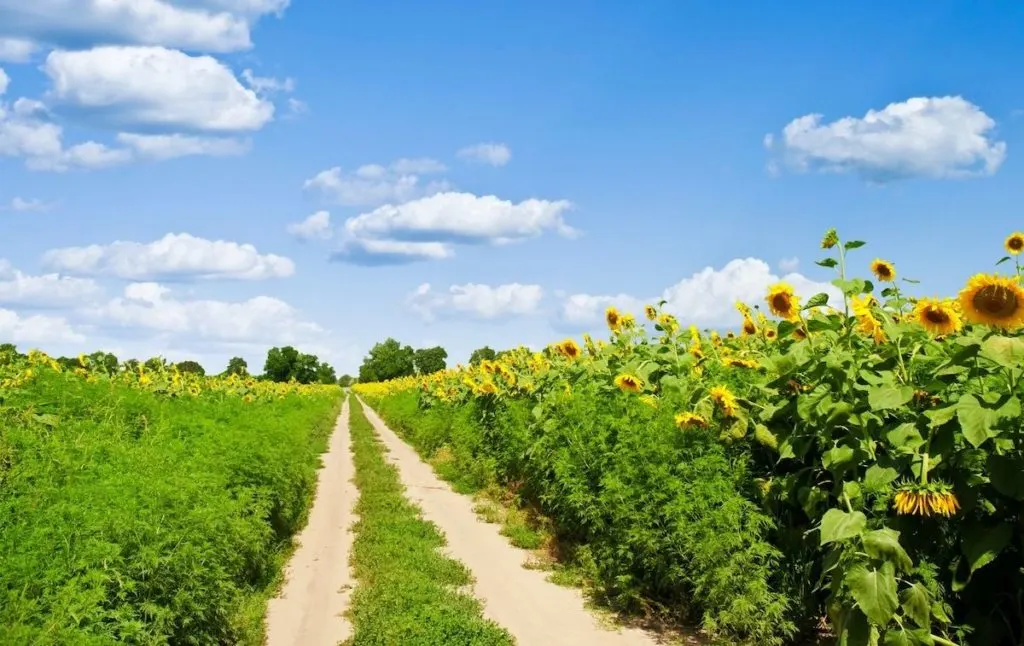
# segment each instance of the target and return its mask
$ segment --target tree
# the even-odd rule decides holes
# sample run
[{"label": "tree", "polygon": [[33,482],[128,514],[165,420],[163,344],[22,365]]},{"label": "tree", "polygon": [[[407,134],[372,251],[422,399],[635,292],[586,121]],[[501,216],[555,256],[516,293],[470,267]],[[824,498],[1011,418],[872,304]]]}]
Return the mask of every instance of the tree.
[{"label": "tree", "polygon": [[493,361],[496,357],[496,352],[488,346],[484,346],[473,351],[470,358],[470,364],[475,365],[479,364],[481,361],[486,360]]},{"label": "tree", "polygon": [[248,376],[248,364],[244,358],[236,356],[231,358],[224,373],[225,376],[237,375],[241,377],[245,377]]},{"label": "tree", "polygon": [[145,369],[151,371],[157,371],[161,370],[166,367],[167,364],[165,359],[161,356],[157,356],[146,360],[144,364],[143,363]]},{"label": "tree", "polygon": [[343,387],[348,387],[352,385],[354,381],[354,378],[347,374],[343,374],[338,380],[338,384]]},{"label": "tree", "polygon": [[321,362],[318,366],[316,372],[316,381],[321,384],[337,384],[337,376],[334,368],[325,362]]},{"label": "tree", "polygon": [[432,348],[420,349],[415,351],[413,359],[416,372],[422,375],[431,374],[445,369],[448,355],[446,351],[443,347],[437,346]]},{"label": "tree", "polygon": [[98,351],[91,353],[88,357],[89,369],[102,372],[110,376],[117,374],[120,364],[117,356],[109,352]]},{"label": "tree", "polygon": [[290,380],[294,372],[294,368],[299,356],[299,352],[293,346],[286,346],[282,347],[273,347],[268,352],[264,367],[264,374],[267,379],[276,382],[286,382]]},{"label": "tree", "polygon": [[415,374],[414,351],[410,345],[403,346],[396,340],[390,337],[384,341],[378,343],[372,348],[360,367],[359,372],[359,381],[365,383],[378,382]]},{"label": "tree", "polygon": [[179,361],[175,366],[180,372],[196,374],[200,376],[205,376],[205,370],[201,364],[193,360]]}]

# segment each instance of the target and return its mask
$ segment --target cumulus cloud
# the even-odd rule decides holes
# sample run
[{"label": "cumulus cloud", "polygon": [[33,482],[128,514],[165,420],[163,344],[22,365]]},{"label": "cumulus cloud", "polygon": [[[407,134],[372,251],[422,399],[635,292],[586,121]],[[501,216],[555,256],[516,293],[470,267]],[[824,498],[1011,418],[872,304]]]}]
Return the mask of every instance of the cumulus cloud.
[{"label": "cumulus cloud", "polygon": [[123,0],[0,0],[0,37],[11,37],[57,44],[103,43],[157,45],[200,51],[227,52],[251,48],[251,26],[261,15],[273,13],[279,14],[289,5],[286,0]]},{"label": "cumulus cloud", "polygon": [[38,46],[30,40],[15,38],[6,38],[0,37],[0,61],[4,62],[23,63],[28,62],[34,53],[38,50]]},{"label": "cumulus cloud", "polygon": [[800,262],[798,257],[790,257],[786,258],[782,258],[778,263],[779,270],[785,273],[790,273],[795,272],[798,270]]},{"label": "cumulus cloud", "polygon": [[821,114],[810,114],[794,119],[783,129],[781,138],[766,136],[764,144],[771,149],[779,148],[789,166],[801,172],[814,170],[841,173],[850,171],[875,183],[915,177],[953,178],[996,173],[1006,156],[1006,143],[994,138],[995,121],[977,106],[959,96],[917,97],[891,104],[880,110],[869,110],[862,118],[846,117],[825,124]]},{"label": "cumulus cloud", "polygon": [[214,241],[189,235],[169,233],[159,240],[149,243],[118,241],[108,245],[95,245],[54,249],[44,253],[43,261],[49,268],[81,275],[106,275],[132,280],[169,279],[223,279],[254,280],[287,277],[294,273],[294,263],[288,258],[271,254],[260,254],[253,245],[221,240]]},{"label": "cumulus cloud", "polygon": [[447,190],[450,186],[444,181],[423,182],[421,176],[445,171],[446,167],[437,160],[424,159],[401,159],[385,167],[377,164],[363,165],[350,174],[338,166],[322,171],[304,183],[304,189],[319,191],[331,200],[343,205],[358,206],[374,205],[386,202],[403,202]]},{"label": "cumulus cloud", "polygon": [[47,210],[53,205],[42,200],[34,198],[23,198],[15,195],[7,205],[0,206],[0,211],[29,212],[39,212]]},{"label": "cumulus cloud", "polygon": [[331,238],[333,234],[329,212],[321,210],[309,216],[300,222],[290,223],[287,227],[287,232],[294,237],[300,240],[327,239]]},{"label": "cumulus cloud", "polygon": [[258,76],[250,69],[244,69],[241,75],[242,78],[251,89],[258,93],[265,94],[271,94],[279,92],[284,92],[289,93],[294,91],[295,87],[295,82],[293,78],[278,79],[274,77],[266,77]]},{"label": "cumulus cloud", "polygon": [[466,147],[458,151],[457,155],[461,158],[471,161],[488,164],[497,167],[506,165],[510,160],[512,155],[509,147],[501,143],[480,143],[478,144]]},{"label": "cumulus cloud", "polygon": [[59,317],[40,315],[32,315],[26,316],[12,310],[0,308],[0,338],[16,344],[39,344],[69,342],[83,342],[85,337],[73,329],[66,319]]},{"label": "cumulus cloud", "polygon": [[195,337],[201,340],[225,342],[272,345],[281,344],[301,344],[323,339],[328,332],[318,324],[304,320],[295,308],[281,300],[267,296],[260,296],[243,301],[233,302],[201,299],[193,300],[175,298],[172,291],[165,286],[150,281],[126,286],[123,297],[115,298],[102,305],[85,310],[84,314],[98,324],[182,337]]},{"label": "cumulus cloud", "polygon": [[527,285],[516,283],[494,286],[470,283],[459,285],[453,285],[445,292],[435,292],[429,283],[423,283],[408,298],[409,305],[427,320],[433,320],[436,316],[465,315],[481,319],[492,319],[508,316],[526,315],[537,312],[544,295],[543,289],[538,285]]},{"label": "cumulus cloud", "polygon": [[56,273],[37,275],[31,275],[12,269],[8,263],[0,261],[0,305],[46,308],[68,307],[92,301],[103,292],[94,280],[60,275]]},{"label": "cumulus cloud", "polygon": [[49,54],[43,69],[52,81],[54,98],[82,109],[93,111],[114,123],[123,125],[220,132],[259,130],[274,117],[274,106],[240,83],[229,68],[210,56],[191,56],[182,52],[161,47],[101,46],[89,50],[73,51],[58,50]]},{"label": "cumulus cloud", "polygon": [[118,133],[117,140],[122,144],[130,148],[138,157],[156,160],[164,160],[188,156],[212,156],[217,157],[244,155],[250,148],[250,142],[233,138],[193,136],[181,134],[147,135],[131,133]]},{"label": "cumulus cloud", "polygon": [[565,323],[581,327],[599,324],[605,307],[612,305],[638,313],[644,304],[666,300],[665,310],[675,315],[685,324],[694,324],[702,327],[733,326],[740,324],[740,318],[734,307],[736,300],[751,304],[762,304],[769,285],[782,280],[791,284],[798,295],[806,299],[820,292],[829,294],[831,304],[841,303],[842,295],[831,283],[814,281],[798,273],[790,273],[780,277],[772,272],[770,266],[762,260],[754,258],[733,259],[720,269],[708,267],[666,289],[659,297],[642,298],[621,294],[616,296],[604,295],[574,294],[565,298],[560,316]]},{"label": "cumulus cloud", "polygon": [[353,238],[344,241],[340,248],[331,254],[331,260],[366,266],[400,265],[421,261],[446,259],[454,255],[451,245],[438,242],[417,242],[382,239],[382,240]]}]

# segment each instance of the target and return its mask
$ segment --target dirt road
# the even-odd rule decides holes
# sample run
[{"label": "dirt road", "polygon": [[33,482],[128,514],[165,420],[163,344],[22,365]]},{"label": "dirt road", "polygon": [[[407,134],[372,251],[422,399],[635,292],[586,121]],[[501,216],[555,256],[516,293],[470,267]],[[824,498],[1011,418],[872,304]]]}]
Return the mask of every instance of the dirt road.
[{"label": "dirt road", "polygon": [[328,451],[322,456],[323,465],[319,472],[315,499],[307,525],[297,537],[298,547],[285,571],[285,583],[279,596],[269,602],[267,616],[267,646],[334,646],[351,635],[351,625],[341,614],[346,610],[354,581],[351,577],[348,563],[353,539],[351,527],[355,521],[354,508],[357,498],[357,491],[352,481],[354,471],[348,422],[349,405],[346,399],[329,443]]},{"label": "dirt road", "polygon": [[500,534],[498,527],[478,519],[470,498],[456,493],[435,475],[431,467],[423,462],[414,450],[397,437],[365,403],[364,410],[389,452],[388,459],[399,471],[409,499],[421,508],[424,518],[437,524],[447,537],[449,555],[465,564],[475,576],[474,593],[484,603],[484,614],[508,630],[521,646],[652,646],[658,643],[652,636],[636,629],[625,629],[613,632],[600,626],[597,617],[585,608],[583,596],[578,590],[561,587],[547,581],[545,572],[525,569],[522,564],[530,556],[527,551],[514,547]]}]

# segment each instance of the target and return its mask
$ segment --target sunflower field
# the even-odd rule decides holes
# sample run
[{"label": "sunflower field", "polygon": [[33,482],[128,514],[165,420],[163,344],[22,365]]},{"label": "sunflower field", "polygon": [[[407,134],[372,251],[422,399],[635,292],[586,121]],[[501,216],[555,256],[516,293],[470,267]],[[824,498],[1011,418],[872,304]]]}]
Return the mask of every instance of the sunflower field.
[{"label": "sunflower field", "polygon": [[551,520],[562,554],[584,567],[600,596],[617,609],[694,622],[726,643],[793,644],[825,639],[846,645],[1024,644],[1024,333],[1024,296],[1019,255],[1024,249],[1024,233],[1006,238],[1005,273],[978,273],[955,298],[916,297],[890,261],[862,262],[872,279],[853,277],[851,256],[864,242],[843,240],[831,229],[820,245],[827,255],[817,263],[836,272],[837,303],[823,293],[802,301],[787,283],[770,285],[762,304],[737,303],[743,325],[733,334],[682,327],[660,304],[647,305],[641,317],[608,309],[609,340],[567,339],[536,353],[520,348],[493,360],[420,377],[355,387],[446,476],[470,489],[497,483]]},{"label": "sunflower field", "polygon": [[23,355],[5,348],[0,353],[0,644],[61,645],[262,644],[265,604],[277,581],[292,535],[303,525],[311,501],[319,459],[341,404],[340,388],[269,383],[242,377],[208,378],[166,367],[123,364],[110,374],[109,366],[92,366],[84,355],[71,368],[38,351]]}]

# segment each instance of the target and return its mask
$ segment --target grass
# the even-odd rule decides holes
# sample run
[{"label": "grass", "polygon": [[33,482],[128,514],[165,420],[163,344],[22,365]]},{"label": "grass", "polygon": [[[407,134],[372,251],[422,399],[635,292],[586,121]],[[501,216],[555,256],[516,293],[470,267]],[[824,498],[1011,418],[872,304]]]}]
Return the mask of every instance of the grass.
[{"label": "grass", "polygon": [[357,484],[360,494],[356,509],[358,516],[352,560],[357,583],[349,613],[355,631],[348,646],[441,646],[451,644],[463,646],[502,646],[514,644],[512,637],[496,624],[482,617],[480,602],[460,590],[472,582],[470,574],[462,564],[443,555],[441,551],[446,542],[436,526],[422,519],[418,509],[407,500],[396,469],[385,460],[384,451],[358,401],[352,397],[350,420]]}]

